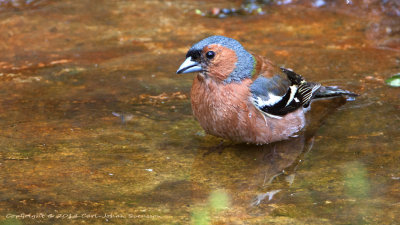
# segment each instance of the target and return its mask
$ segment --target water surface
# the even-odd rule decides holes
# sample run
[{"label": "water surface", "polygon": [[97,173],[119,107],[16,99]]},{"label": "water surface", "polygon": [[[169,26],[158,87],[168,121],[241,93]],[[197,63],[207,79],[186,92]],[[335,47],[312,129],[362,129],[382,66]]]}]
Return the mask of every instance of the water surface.
[{"label": "water surface", "polygon": [[[360,1],[330,3],[316,1],[312,4],[296,1],[280,1],[258,5],[264,13],[228,16],[224,19],[198,15],[196,9],[205,12],[218,8],[240,8],[241,1],[95,1],[0,1],[0,146],[0,224],[190,224],[393,224],[400,220],[400,99],[400,89],[387,86],[383,80],[400,72],[399,36],[400,22],[397,1],[372,1],[368,4]],[[309,80],[342,87],[361,94],[356,100],[345,104],[340,99],[313,103],[308,129],[290,140],[263,146],[256,146],[226,142],[223,148],[218,148],[221,139],[206,135],[191,114],[189,95],[193,74],[179,75],[174,74],[189,47],[200,39],[215,34],[228,36],[238,40],[250,51],[267,56],[279,65],[292,68]]]}]

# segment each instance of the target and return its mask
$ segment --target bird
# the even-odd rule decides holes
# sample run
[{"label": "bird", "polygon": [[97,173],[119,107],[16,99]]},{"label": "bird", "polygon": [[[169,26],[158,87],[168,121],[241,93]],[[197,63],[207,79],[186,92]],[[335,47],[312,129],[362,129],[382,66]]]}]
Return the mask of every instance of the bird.
[{"label": "bird", "polygon": [[223,36],[209,36],[195,44],[187,51],[186,58],[179,68],[176,73],[180,74],[198,72],[197,76],[194,77],[190,95],[193,114],[206,133],[225,139],[240,143],[261,144],[266,144],[288,139],[303,129],[306,123],[305,114],[310,108],[312,100],[331,97],[350,96],[358,96],[355,93],[332,86],[324,86],[316,82],[308,82],[299,74],[290,69],[279,67],[265,57],[247,51],[237,40]]}]

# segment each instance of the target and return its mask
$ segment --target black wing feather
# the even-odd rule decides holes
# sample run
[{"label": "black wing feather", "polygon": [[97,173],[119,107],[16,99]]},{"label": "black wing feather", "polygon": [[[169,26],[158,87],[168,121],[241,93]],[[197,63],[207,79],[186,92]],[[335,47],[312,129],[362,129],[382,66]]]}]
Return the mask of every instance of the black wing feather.
[{"label": "black wing feather", "polygon": [[[251,89],[253,96],[253,103],[263,112],[269,115],[278,116],[283,116],[287,114],[296,110],[301,107],[308,107],[313,97],[315,92],[319,89],[321,85],[317,83],[306,82],[302,76],[290,70],[281,67],[282,72],[287,76],[279,75],[275,75],[272,79],[268,79],[264,77],[259,77],[252,85]],[[278,87],[275,83],[285,83],[284,87],[286,88],[286,92],[278,96],[281,99],[273,104],[263,104],[258,100],[263,99],[270,99],[270,93],[277,93],[275,88],[279,88]],[[282,85],[279,86],[281,90]],[[280,82],[278,82],[280,78]]]}]

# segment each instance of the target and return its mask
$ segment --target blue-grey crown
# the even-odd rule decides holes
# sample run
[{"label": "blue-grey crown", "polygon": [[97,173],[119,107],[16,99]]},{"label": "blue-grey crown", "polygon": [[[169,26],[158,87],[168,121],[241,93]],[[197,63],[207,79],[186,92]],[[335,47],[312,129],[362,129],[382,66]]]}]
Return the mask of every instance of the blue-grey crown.
[{"label": "blue-grey crown", "polygon": [[232,50],[236,53],[238,60],[236,63],[236,66],[234,70],[224,81],[225,83],[229,83],[233,81],[238,82],[246,78],[251,78],[254,67],[254,59],[252,55],[244,49],[242,45],[237,41],[231,38],[226,37],[222,36],[211,36],[204,39],[193,45],[189,51],[189,52],[200,51],[206,46],[213,44],[219,44]]}]

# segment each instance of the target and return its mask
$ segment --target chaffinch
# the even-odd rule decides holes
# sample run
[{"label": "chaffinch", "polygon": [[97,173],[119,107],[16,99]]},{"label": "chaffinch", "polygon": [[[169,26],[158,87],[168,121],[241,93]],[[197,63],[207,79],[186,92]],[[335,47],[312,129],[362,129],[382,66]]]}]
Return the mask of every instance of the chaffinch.
[{"label": "chaffinch", "polygon": [[222,36],[211,36],[200,41],[192,46],[186,54],[186,59],[177,71],[178,74],[194,72],[200,72],[194,79],[191,91],[191,102],[193,113],[205,131],[210,134],[237,142],[243,142],[259,144],[269,143],[286,139],[302,129],[305,125],[305,113],[312,99],[341,96],[357,96],[354,93],[331,86],[322,86],[318,83],[304,81],[302,76],[288,69],[278,67],[266,58],[250,53],[236,40]]}]

